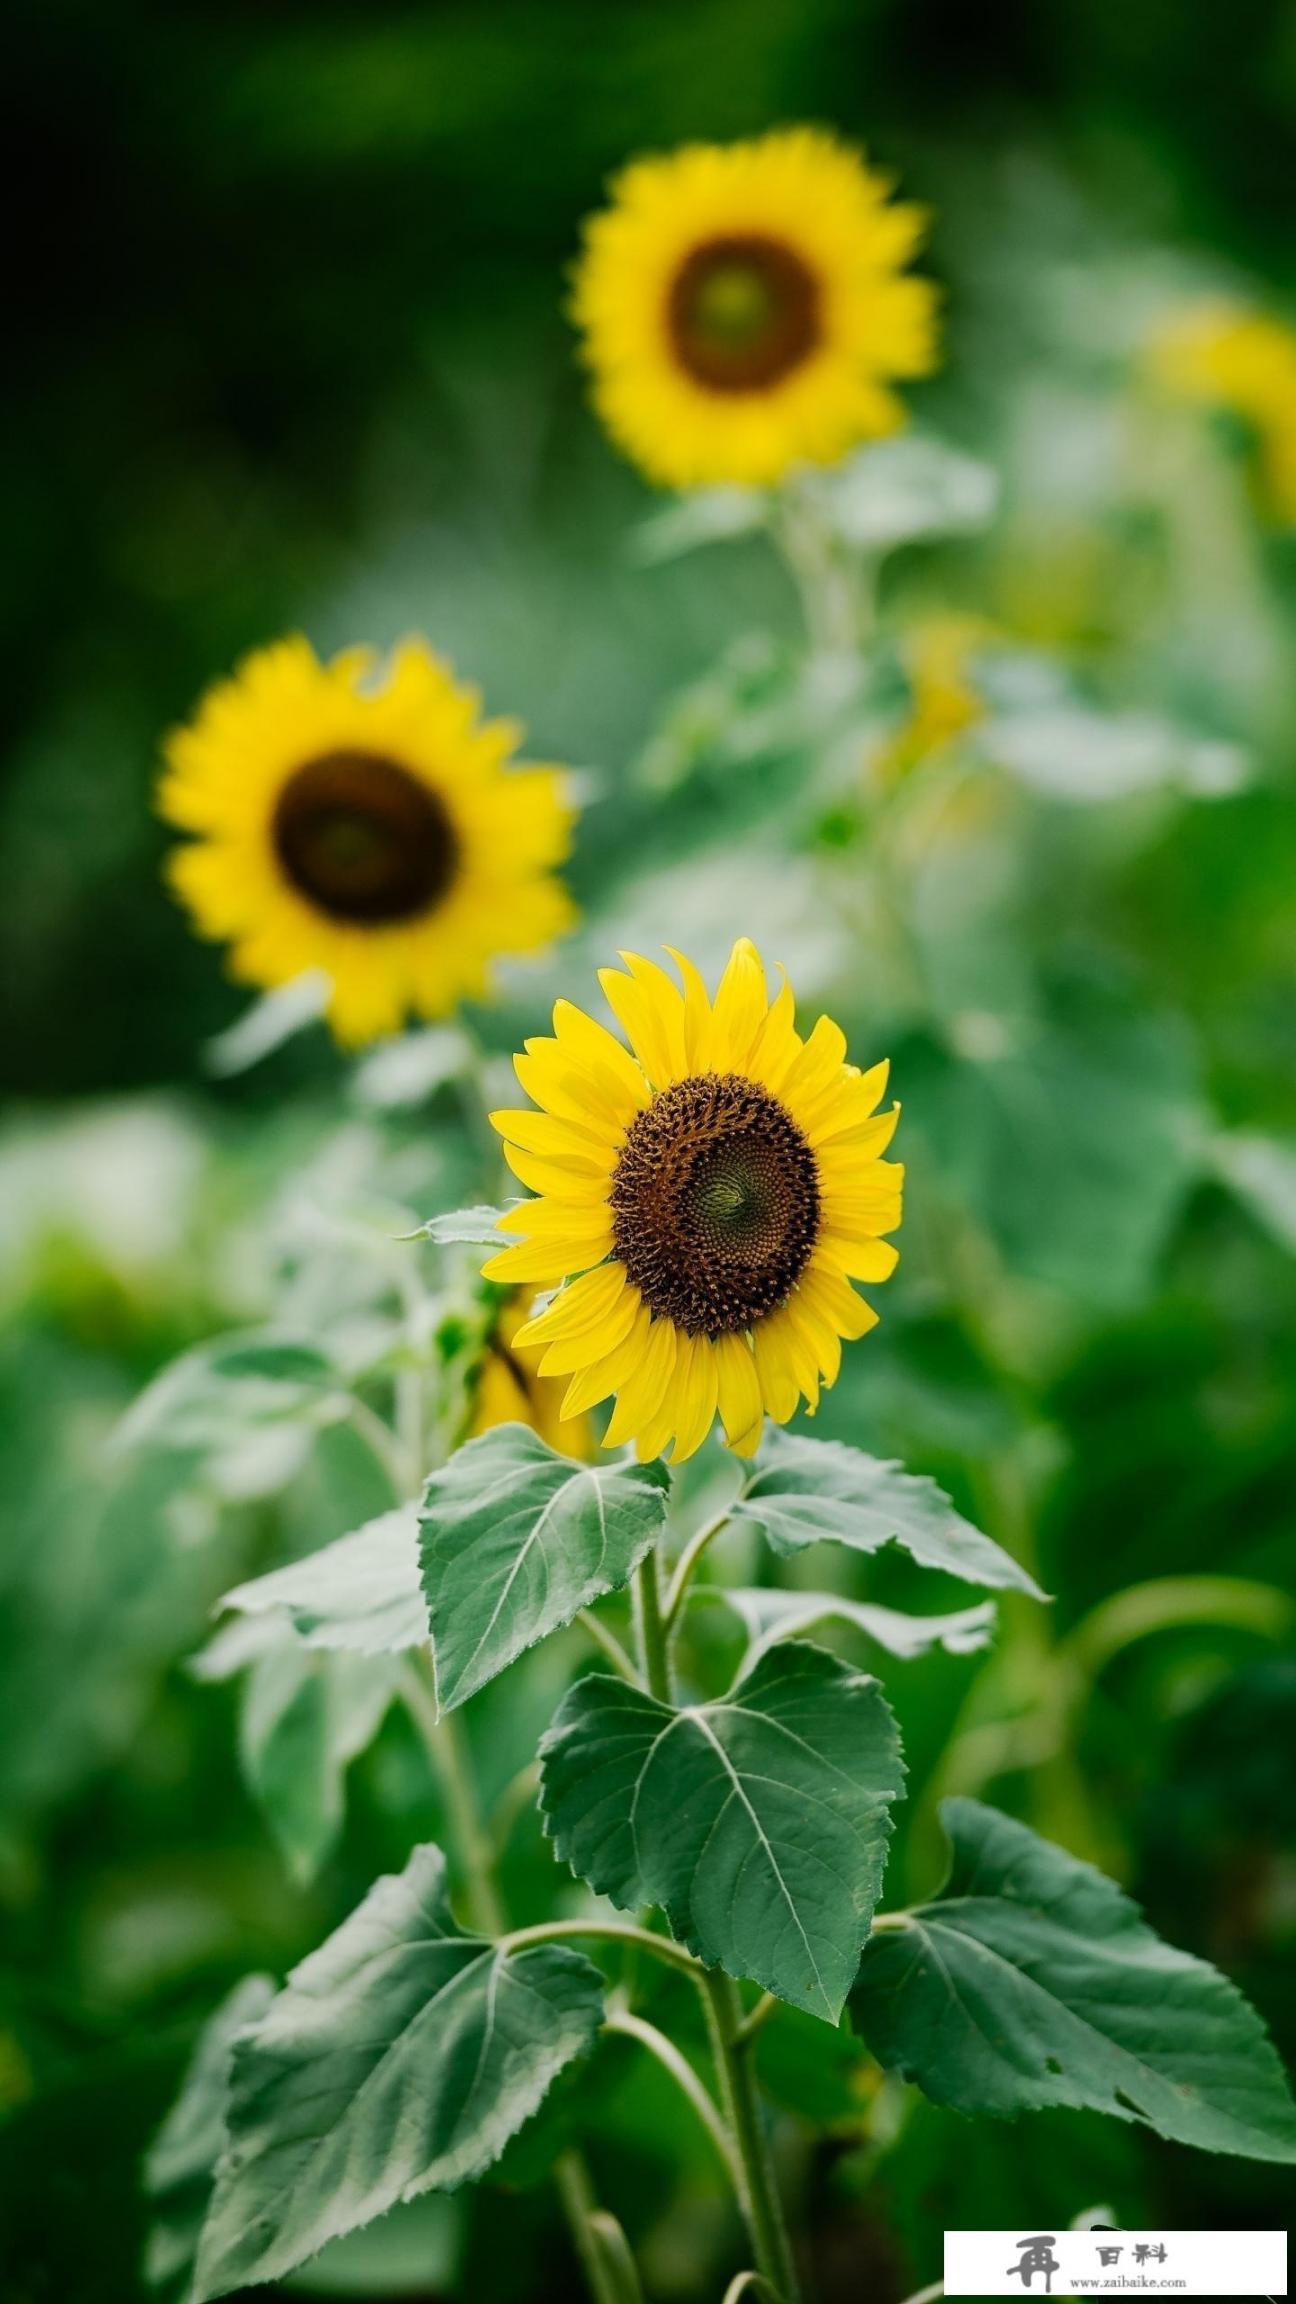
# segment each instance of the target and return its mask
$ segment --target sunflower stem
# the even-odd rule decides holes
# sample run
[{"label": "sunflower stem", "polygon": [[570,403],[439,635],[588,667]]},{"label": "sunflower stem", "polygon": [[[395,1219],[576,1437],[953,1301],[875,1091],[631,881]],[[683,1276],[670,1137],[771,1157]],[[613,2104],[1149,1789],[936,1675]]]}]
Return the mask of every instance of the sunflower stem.
[{"label": "sunflower stem", "polygon": [[638,1685],[638,1675],[634,1662],[609,1628],[589,1609],[581,1609],[574,1620],[606,1657],[613,1670],[632,1684]]},{"label": "sunflower stem", "polygon": [[656,1549],[649,1552],[636,1571],[634,1585],[634,1614],[636,1641],[641,1677],[648,1691],[665,1704],[671,1701],[668,1627],[663,1621]]},{"label": "sunflower stem", "polygon": [[618,2278],[599,2237],[597,2199],[584,2157],[573,2149],[561,2155],[554,2168],[555,2183],[572,2240],[593,2304],[629,2304],[626,2284]]},{"label": "sunflower stem", "polygon": [[729,1523],[730,1509],[727,1505],[700,1528],[689,1541],[680,1557],[669,1586],[663,1617],[663,1628],[668,1641],[686,1601],[690,1582],[703,1555],[711,1543]]},{"label": "sunflower stem", "polygon": [[739,2195],[759,2272],[785,2304],[800,2304],[800,2289],[779,2197],[750,2056],[750,2039],[742,2040],[743,2013],[736,1986],[722,1970],[705,1971],[701,1987],[721,2096],[741,2171]]},{"label": "sunflower stem", "polygon": [[736,2190],[742,2183],[742,2169],[735,2152],[732,2138],[709,2092],[677,2046],[655,2026],[628,2010],[615,2010],[609,2014],[605,2029],[638,2041],[670,2075],[692,2106],[716,2150]]}]

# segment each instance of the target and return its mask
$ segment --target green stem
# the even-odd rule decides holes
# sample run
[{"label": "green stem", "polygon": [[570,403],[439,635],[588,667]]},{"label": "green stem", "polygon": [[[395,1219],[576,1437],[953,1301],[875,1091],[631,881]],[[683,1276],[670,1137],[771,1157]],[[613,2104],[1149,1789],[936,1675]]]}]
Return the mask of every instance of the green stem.
[{"label": "green stem", "polygon": [[502,1934],[507,1924],[495,1877],[493,1845],[479,1806],[461,1726],[456,1713],[438,1713],[432,1689],[417,1670],[411,1673],[404,1688],[405,1702],[421,1731],[442,1793],[450,1833],[463,1875],[469,1916],[473,1926],[492,1938]]},{"label": "green stem", "polygon": [[635,1630],[642,1677],[650,1693],[666,1704],[671,1702],[671,1688],[667,1625],[663,1622],[656,1553],[653,1549],[641,1563],[635,1574],[634,1591]]},{"label": "green stem", "polygon": [[742,2009],[735,1984],[722,1970],[708,1970],[702,1980],[702,1992],[723,2104],[741,2168],[740,2196],[759,2273],[786,2304],[799,2304],[800,2292],[787,2231],[780,2204],[747,2044],[741,2043]]},{"label": "green stem", "polygon": [[743,2171],[737,2161],[731,2137],[709,2093],[690,2064],[673,2042],[656,2027],[627,2010],[615,2010],[607,2019],[606,2030],[637,2040],[662,2065],[688,2100],[711,2140],[735,2188],[740,2189]]},{"label": "green stem", "polygon": [[633,1685],[638,1685],[638,1676],[633,1662],[615,1636],[590,1609],[581,1609],[575,1620],[586,1634],[601,1650],[615,1672]]},{"label": "green stem", "polygon": [[663,1619],[665,1632],[668,1639],[687,1598],[688,1589],[695,1571],[706,1549],[729,1523],[730,1507],[726,1507],[700,1528],[689,1541],[681,1555],[669,1587]]},{"label": "green stem", "polygon": [[593,2304],[627,2304],[626,2288],[617,2278],[600,2242],[595,2218],[598,2212],[597,2200],[585,2161],[577,2151],[567,2151],[555,2164],[555,2182],[576,2252],[579,2258]]},{"label": "green stem", "polygon": [[632,1949],[645,1950],[697,1981],[704,1973],[687,1949],[671,1940],[628,1922],[624,1923],[593,1918],[540,1922],[511,1932],[502,1940],[510,1952],[542,1943],[568,1940],[597,1939],[621,1943]]}]

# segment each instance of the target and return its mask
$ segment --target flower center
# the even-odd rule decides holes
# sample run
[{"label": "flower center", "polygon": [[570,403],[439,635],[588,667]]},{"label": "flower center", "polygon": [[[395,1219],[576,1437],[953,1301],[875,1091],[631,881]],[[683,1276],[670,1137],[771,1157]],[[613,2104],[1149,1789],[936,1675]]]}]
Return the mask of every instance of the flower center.
[{"label": "flower center", "polygon": [[614,1250],[651,1311],[689,1334],[713,1337],[740,1332],[784,1303],[809,1261],[819,1229],[820,1207],[817,1167],[810,1146],[784,1107],[760,1085],[734,1073],[691,1077],[667,1089],[633,1120],[622,1146],[611,1182]]},{"label": "flower center", "polygon": [[804,360],[820,338],[819,286],[812,272],[794,250],[777,240],[755,234],[719,236],[698,245],[686,257],[670,286],[666,320],[676,355],[695,380],[715,390],[739,393],[779,383]]},{"label": "flower center", "polygon": [[279,796],[272,827],[275,850],[287,876],[307,899],[336,920],[366,924],[387,924],[411,919],[432,907],[450,886],[459,856],[455,831],[439,798],[407,770],[387,758],[359,750],[338,750],[308,761],[287,780]]}]

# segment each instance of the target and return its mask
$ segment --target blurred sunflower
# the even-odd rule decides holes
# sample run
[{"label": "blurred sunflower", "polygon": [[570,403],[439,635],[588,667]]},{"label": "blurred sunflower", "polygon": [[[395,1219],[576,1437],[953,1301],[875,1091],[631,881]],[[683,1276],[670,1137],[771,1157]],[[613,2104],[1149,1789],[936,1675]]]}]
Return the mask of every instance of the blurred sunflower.
[{"label": "blurred sunflower", "polygon": [[519,1346],[518,1337],[535,1303],[535,1291],[525,1288],[514,1291],[504,1300],[474,1380],[466,1438],[476,1437],[504,1423],[521,1422],[533,1428],[546,1443],[568,1457],[587,1458],[591,1452],[591,1432],[587,1415],[566,1418],[562,1412],[566,1381],[538,1374],[536,1348]]},{"label": "blurred sunflower", "polygon": [[354,1046],[398,1029],[410,1012],[431,1020],[488,991],[492,960],[541,948],[573,924],[574,908],[552,868],[568,854],[573,818],[557,769],[507,766],[520,734],[515,722],[480,720],[480,700],[417,640],[401,645],[381,679],[372,652],[357,648],[322,663],[305,639],[296,636],[260,651],[205,697],[192,721],[169,736],[157,805],[166,821],[195,836],[170,854],[167,873],[201,934],[230,942],[230,971],[241,981],[272,988],[314,969],[330,979],[329,1019],[339,1041]]},{"label": "blurred sunflower", "polygon": [[934,613],[916,620],[901,637],[899,654],[910,692],[910,711],[884,747],[878,764],[886,780],[897,778],[983,720],[988,708],[974,678],[977,655],[999,636],[990,621],[966,613]]},{"label": "blurred sunflower", "polygon": [[636,161],[612,184],[612,205],[588,222],[572,302],[599,413],[611,436],[655,483],[679,488],[715,483],[771,484],[797,462],[833,463],[860,441],[891,433],[905,418],[890,382],[922,376],[935,365],[935,292],[930,282],[903,274],[924,229],[919,208],[889,202],[890,183],[827,133],[800,127],[725,146],[691,145],[668,157]]},{"label": "blurred sunflower", "polygon": [[1174,395],[1238,417],[1254,437],[1259,453],[1261,490],[1271,516],[1285,524],[1296,523],[1296,330],[1273,316],[1228,303],[1211,303],[1187,309],[1162,325],[1149,345],[1148,364],[1156,383]]},{"label": "blurred sunflower", "polygon": [[862,1073],[846,1061],[842,1031],[825,1017],[802,1039],[786,982],[771,1003],[758,953],[745,938],[735,945],[712,1002],[693,963],[675,953],[683,990],[657,964],[626,953],[626,972],[602,970],[599,980],[631,1046],[563,1000],[554,1007],[554,1038],[530,1041],[515,1070],[537,1109],[493,1114],[514,1173],[536,1194],[500,1219],[501,1231],[523,1235],[483,1267],[492,1280],[563,1287],[546,1308],[516,1333],[517,1346],[544,1345],[540,1374],[570,1378],[562,1409],[569,1418],[616,1394],[604,1446],[633,1442],[642,1461],[660,1454],[673,1437],[675,1462],[695,1452],[719,1413],[729,1445],[745,1456],[756,1449],[766,1413],[781,1423],[837,1378],[842,1339],[862,1336],[878,1318],[851,1283],[889,1278],[898,1254],[883,1238],[900,1223],[903,1168],[883,1160],[899,1111],[878,1112],[888,1066]]}]

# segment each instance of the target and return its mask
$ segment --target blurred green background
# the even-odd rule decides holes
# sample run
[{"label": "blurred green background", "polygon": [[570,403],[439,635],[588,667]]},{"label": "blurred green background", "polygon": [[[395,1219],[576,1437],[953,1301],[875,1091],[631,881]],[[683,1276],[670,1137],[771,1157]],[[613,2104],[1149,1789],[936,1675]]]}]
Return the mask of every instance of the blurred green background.
[{"label": "blurred green background", "polygon": [[[437,1819],[397,1721],[354,1770],[343,1835],[311,1886],[290,1881],[240,1773],[234,1700],[184,1671],[217,1596],[247,1565],[339,1533],[381,1502],[335,1433],[286,1475],[224,1467],[220,1512],[166,1459],[104,1473],[106,1437],[139,1385],[176,1350],[258,1310],[306,1251],[274,1212],[305,1171],[326,1206],[363,1190],[379,1162],[395,1201],[450,1205],[461,1175],[410,1116],[339,1103],[339,1066],[318,1033],[224,1086],[204,1077],[198,1051],[241,1004],[162,891],[149,800],[159,733],[250,646],[299,626],[323,649],[421,629],[529,733],[530,752],[591,771],[577,892],[610,921],[634,850],[667,869],[688,858],[733,913],[752,799],[630,779],[669,703],[754,623],[785,648],[797,626],[792,587],[760,543],[645,567],[626,541],[650,503],[589,416],[562,309],[562,274],[607,173],[634,150],[811,117],[854,135],[934,213],[930,263],[947,293],[948,359],[918,400],[922,420],[1005,472],[1005,510],[989,539],[898,559],[884,609],[953,599],[1057,646],[1121,703],[1163,703],[1254,759],[1249,789],[1100,828],[1043,813],[1016,841],[1006,959],[993,899],[930,943],[934,972],[996,986],[1028,967],[1065,1061],[1079,1183],[1016,1162],[1013,1117],[986,1120],[943,1035],[837,956],[821,972],[866,1048],[888,1027],[931,1211],[961,1193],[994,1257],[955,1290],[917,1196],[894,1306],[821,1424],[933,1470],[1041,1567],[1058,1640],[1122,1585],[1222,1573],[1291,1593],[1296,1576],[1296,1186],[1282,1150],[1296,1134],[1296,828],[1292,806],[1296,545],[1222,519],[1191,597],[1167,578],[1166,526],[1131,489],[1096,502],[1090,482],[1151,282],[1243,281],[1277,307],[1296,299],[1296,8],[1271,0],[1187,12],[1165,0],[1025,0],[980,14],[953,0],[645,0],[643,5],[93,6],[18,6],[1,104],[27,189],[10,250],[3,637],[10,725],[3,790],[4,1127],[0,1139],[0,1713],[0,2290],[8,2304],[135,2304],[144,2224],[137,2169],[203,2015],[247,1968],[283,1970]],[[966,1736],[988,1730],[974,1785],[1117,1870],[1165,1934],[1230,1968],[1292,2051],[1296,1661],[1278,1604],[1262,1623],[1182,1625],[1116,1652],[1048,1743],[1049,1661],[1019,1632],[1013,1688],[974,1658],[906,1666],[895,1688],[915,1771],[968,1768]],[[805,2159],[823,2293],[893,2302],[935,2271],[941,2226],[1066,2216],[1103,2200],[1127,2223],[1281,2222],[1277,2172],[1197,2157],[1087,2118],[976,2132],[925,2108],[860,2144],[856,2080],[792,2030],[774,2093],[837,2124],[835,2143]],[[599,2083],[600,2180],[645,2255],[652,2294],[689,2300],[714,2240],[667,2103],[613,2056]],[[520,2169],[507,2198],[448,2233],[439,2203],[400,2254],[336,2273],[347,2293],[527,2298],[571,2293],[548,2195]],[[555,1692],[542,1677],[475,1727],[486,1774],[502,1783]],[[855,827],[826,809],[804,835],[850,881]],[[1220,1126],[1252,1147],[1248,1176],[1182,1148]],[[930,1816],[914,1824],[913,1865],[930,1864]]]}]

